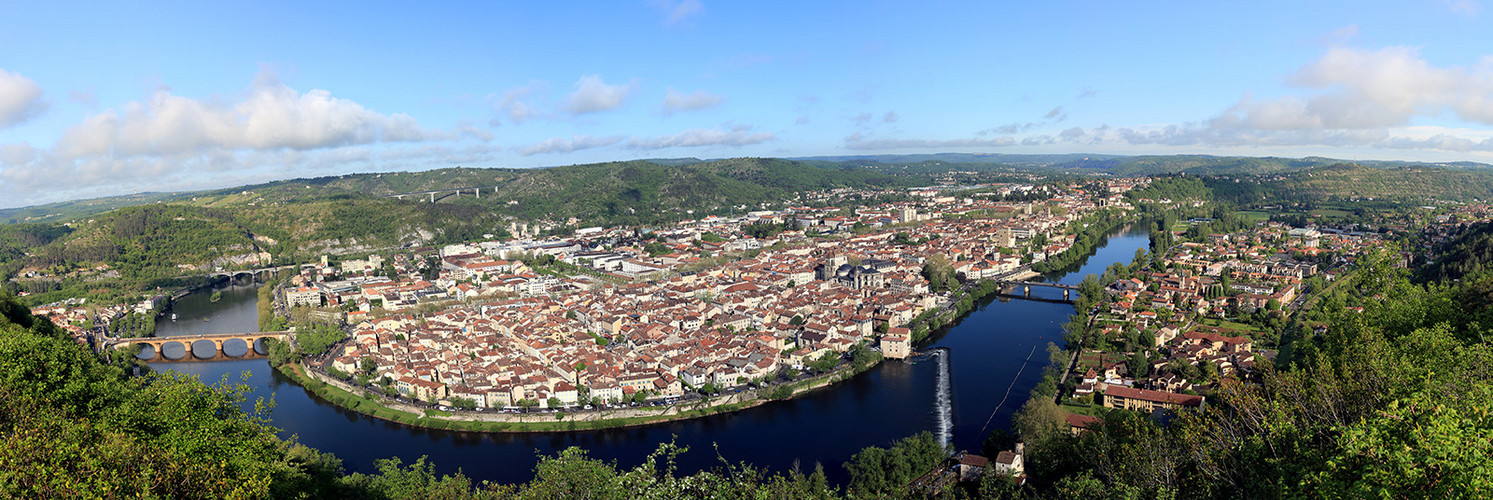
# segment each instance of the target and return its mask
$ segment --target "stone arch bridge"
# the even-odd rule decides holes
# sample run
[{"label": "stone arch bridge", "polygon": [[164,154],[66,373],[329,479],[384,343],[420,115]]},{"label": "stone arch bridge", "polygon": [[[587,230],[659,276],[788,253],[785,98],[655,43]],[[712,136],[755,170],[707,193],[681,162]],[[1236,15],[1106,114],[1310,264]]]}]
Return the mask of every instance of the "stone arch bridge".
[{"label": "stone arch bridge", "polygon": [[208,274],[209,277],[216,278],[222,278],[237,279],[243,276],[249,276],[256,279],[262,276],[276,276],[281,270],[290,269],[295,269],[295,266],[280,266],[278,267],[270,267],[254,269],[222,271],[215,272]]},{"label": "stone arch bridge", "polygon": [[139,345],[144,346],[136,358],[146,361],[210,361],[261,358],[268,354],[267,341],[271,339],[293,341],[294,332],[283,331],[279,332],[258,332],[192,335],[165,337],[126,338],[111,340],[105,344],[105,348],[118,349]]}]

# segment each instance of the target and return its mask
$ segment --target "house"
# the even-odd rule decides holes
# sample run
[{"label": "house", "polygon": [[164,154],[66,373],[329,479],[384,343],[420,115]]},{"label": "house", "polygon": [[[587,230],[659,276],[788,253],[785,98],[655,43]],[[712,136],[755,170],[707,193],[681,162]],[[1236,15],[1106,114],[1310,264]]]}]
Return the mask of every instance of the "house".
[{"label": "house", "polygon": [[288,307],[295,307],[300,306],[319,307],[322,305],[322,297],[321,292],[318,288],[302,286],[285,292],[285,297]]},{"label": "house", "polygon": [[977,480],[989,467],[989,459],[983,456],[966,453],[960,453],[957,457],[957,467],[960,481],[970,481]]},{"label": "house", "polygon": [[1014,451],[1000,451],[989,464],[989,469],[995,473],[1016,477],[1019,485],[1024,481],[1024,443],[1016,443]]},{"label": "house", "polygon": [[1161,409],[1175,410],[1183,407],[1202,408],[1206,400],[1203,396],[1139,389],[1111,385],[1104,394],[1103,405],[1108,408],[1116,408],[1148,413]]},{"label": "house", "polygon": [[902,327],[898,327],[889,329],[888,333],[881,338],[880,343],[880,347],[885,358],[890,359],[904,359],[908,357],[910,353],[910,330]]},{"label": "house", "polygon": [[1102,424],[1103,420],[1099,418],[1091,416],[1076,414],[1068,414],[1065,418],[1065,422],[1074,436],[1078,436],[1084,432],[1089,432],[1095,429]]},{"label": "house", "polygon": [[428,401],[433,400],[443,399],[447,396],[446,387],[440,383],[416,378],[406,377],[401,377],[396,380],[396,389],[401,395],[415,399]]}]

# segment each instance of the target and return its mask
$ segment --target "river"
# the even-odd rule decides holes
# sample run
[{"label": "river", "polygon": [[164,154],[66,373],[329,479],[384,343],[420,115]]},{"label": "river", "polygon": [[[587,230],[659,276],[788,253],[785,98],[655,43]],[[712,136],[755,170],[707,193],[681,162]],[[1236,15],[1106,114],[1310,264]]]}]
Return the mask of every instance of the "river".
[{"label": "river", "polygon": [[[720,459],[783,471],[796,466],[808,473],[821,463],[832,483],[844,484],[847,475],[841,465],[864,446],[883,445],[921,431],[937,432],[951,420],[954,447],[979,453],[985,430],[1009,427],[1010,418],[1026,400],[1048,362],[1045,345],[1062,340],[1062,326],[1073,312],[1072,305],[1029,300],[988,298],[961,321],[936,334],[923,349],[946,348],[951,397],[939,398],[941,363],[931,358],[919,363],[888,361],[846,382],[787,401],[774,402],[732,414],[626,429],[535,434],[487,434],[426,430],[378,420],[330,405],[268,367],[264,359],[208,362],[153,363],[156,368],[197,375],[210,384],[227,375],[235,381],[245,372],[256,396],[275,399],[273,419],[282,436],[337,455],[350,471],[373,472],[375,459],[399,457],[407,464],[424,455],[444,474],[460,470],[474,479],[510,483],[528,481],[539,454],[553,454],[569,446],[581,446],[592,456],[630,467],[639,463],[660,443],[672,440],[691,449],[677,459],[680,474],[721,465]],[[209,302],[207,289],[182,299],[173,308],[178,320],[160,319],[156,333],[161,336],[256,331],[256,296],[253,286],[221,286],[222,301]],[[1100,273],[1113,262],[1129,263],[1136,249],[1147,247],[1147,233],[1142,227],[1120,231],[1072,271],[1046,276],[1048,280],[1076,285],[1087,273]],[[1059,290],[1038,288],[1031,291],[1034,297],[1062,298]]]}]

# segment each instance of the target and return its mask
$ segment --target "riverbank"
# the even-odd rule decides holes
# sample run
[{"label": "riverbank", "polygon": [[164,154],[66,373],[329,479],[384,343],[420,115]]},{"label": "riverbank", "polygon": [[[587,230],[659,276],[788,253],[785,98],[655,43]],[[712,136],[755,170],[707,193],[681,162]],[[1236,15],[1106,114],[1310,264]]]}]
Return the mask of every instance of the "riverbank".
[{"label": "riverbank", "polygon": [[[850,379],[877,366],[885,360],[878,356],[876,360],[858,368],[852,363],[827,373],[783,384],[742,391],[693,403],[661,406],[628,407],[609,410],[589,410],[570,413],[561,411],[553,412],[521,413],[445,411],[396,402],[320,372],[304,364],[286,364],[276,367],[278,371],[318,397],[341,408],[386,421],[429,429],[491,433],[536,433],[566,431],[616,429],[666,423],[740,411],[776,401],[785,401]],[[771,397],[784,386],[792,390],[786,397]]]}]

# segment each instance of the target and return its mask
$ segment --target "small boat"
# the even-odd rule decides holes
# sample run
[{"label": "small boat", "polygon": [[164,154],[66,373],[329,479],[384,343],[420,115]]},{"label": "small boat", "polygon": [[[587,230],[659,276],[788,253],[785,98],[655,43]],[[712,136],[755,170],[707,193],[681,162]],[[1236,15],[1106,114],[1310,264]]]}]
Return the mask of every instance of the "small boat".
[{"label": "small boat", "polygon": [[178,315],[176,313],[172,313],[171,318],[172,321],[176,321],[178,319]]}]

